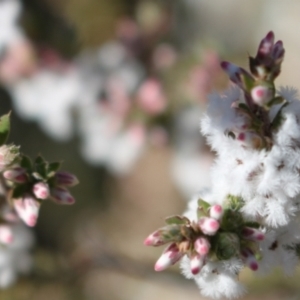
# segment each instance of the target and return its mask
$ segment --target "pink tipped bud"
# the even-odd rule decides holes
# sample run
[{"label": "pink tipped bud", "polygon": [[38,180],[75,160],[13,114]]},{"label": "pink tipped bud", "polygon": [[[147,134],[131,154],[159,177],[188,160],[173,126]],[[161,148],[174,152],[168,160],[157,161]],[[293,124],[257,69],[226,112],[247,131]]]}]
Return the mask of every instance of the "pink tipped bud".
[{"label": "pink tipped bud", "polygon": [[255,86],[251,91],[251,95],[254,102],[258,105],[264,105],[268,103],[271,100],[272,96],[272,92],[268,87],[262,86]]},{"label": "pink tipped bud", "polygon": [[60,187],[56,187],[52,189],[51,188],[50,196],[52,200],[58,204],[63,204],[70,205],[75,203],[75,199],[73,197],[69,192],[67,189]]},{"label": "pink tipped bud", "polygon": [[55,182],[57,186],[65,186],[69,187],[74,186],[79,183],[79,182],[76,176],[68,172],[62,171],[58,171],[60,172],[56,172],[55,177]]},{"label": "pink tipped bud", "polygon": [[20,183],[24,183],[27,181],[26,170],[20,167],[17,167],[10,169],[3,172],[3,177],[13,182]]},{"label": "pink tipped bud", "polygon": [[160,230],[158,230],[148,236],[144,241],[144,245],[149,246],[160,246],[164,244],[165,244],[160,233]]},{"label": "pink tipped bud", "polygon": [[184,254],[180,252],[176,244],[174,243],[173,243],[167,247],[164,251],[163,253],[157,261],[154,267],[155,271],[162,271],[169,267],[169,266],[173,265],[178,261],[181,259]]},{"label": "pink tipped bud", "polygon": [[241,68],[237,66],[236,65],[229,62],[224,61],[220,63],[223,70],[227,73],[230,78],[231,81],[237,84],[241,83],[241,79],[239,75],[241,74]]},{"label": "pink tipped bud", "polygon": [[196,254],[191,257],[190,262],[191,271],[193,275],[197,275],[201,270],[204,264],[204,258],[206,257],[199,254]]},{"label": "pink tipped bud", "polygon": [[254,271],[258,270],[259,265],[253,253],[249,248],[246,248],[242,250],[241,253],[246,265],[252,270]]},{"label": "pink tipped bud", "polygon": [[40,206],[39,202],[37,202],[34,198],[29,195],[28,195],[23,198],[21,198],[14,200],[14,207],[18,215],[28,226],[32,227],[36,224]]},{"label": "pink tipped bud", "polygon": [[206,217],[201,217],[198,223],[199,227],[204,234],[209,235],[214,235],[218,230],[220,225],[218,221],[212,218]]},{"label": "pink tipped bud", "polygon": [[265,235],[259,230],[255,228],[248,227],[244,227],[241,233],[244,238],[247,239],[254,241],[260,241],[264,240]]},{"label": "pink tipped bud", "polygon": [[11,227],[7,225],[0,225],[0,242],[4,244],[8,244],[12,243],[13,239],[13,235]]},{"label": "pink tipped bud", "polygon": [[275,61],[277,60],[281,60],[283,58],[285,50],[284,50],[282,41],[277,41],[274,46],[272,52],[272,57]]},{"label": "pink tipped bud", "polygon": [[221,205],[216,204],[211,206],[209,211],[210,217],[216,219],[216,220],[220,220],[223,215],[223,209]]},{"label": "pink tipped bud", "polygon": [[259,46],[257,54],[257,58],[262,59],[266,56],[267,56],[271,53],[274,43],[274,34],[271,30],[261,42]]},{"label": "pink tipped bud", "polygon": [[194,244],[195,251],[199,254],[203,256],[208,254],[211,246],[209,242],[206,238],[202,237],[198,237],[200,238],[197,238]]},{"label": "pink tipped bud", "polygon": [[34,184],[33,189],[33,194],[34,194],[36,198],[40,199],[44,199],[43,200],[48,198],[50,194],[49,187],[47,183],[41,182],[37,182],[39,183]]}]

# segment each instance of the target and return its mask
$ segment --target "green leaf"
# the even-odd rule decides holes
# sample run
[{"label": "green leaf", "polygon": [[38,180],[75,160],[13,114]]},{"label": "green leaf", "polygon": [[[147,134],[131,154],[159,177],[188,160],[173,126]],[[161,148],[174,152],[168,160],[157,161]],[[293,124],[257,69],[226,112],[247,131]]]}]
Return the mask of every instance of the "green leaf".
[{"label": "green leaf", "polygon": [[37,173],[44,179],[48,178],[47,177],[47,172],[48,164],[44,159],[43,157],[39,155],[35,160],[35,165],[36,173]]},{"label": "green leaf", "polygon": [[168,217],[165,220],[166,223],[170,225],[175,224],[181,225],[185,225],[189,223],[189,220],[187,218],[176,215]]},{"label": "green leaf", "polygon": [[28,186],[23,184],[24,185],[19,185],[15,187],[12,194],[12,198],[16,198],[15,199],[19,198],[23,195],[24,195],[25,192],[27,192]]},{"label": "green leaf", "polygon": [[253,87],[255,82],[253,77],[249,74],[245,72],[241,74],[240,75],[240,76],[246,91],[250,93],[250,92]]},{"label": "green leaf", "polygon": [[257,222],[251,221],[247,221],[249,222],[245,222],[244,225],[246,227],[250,227],[258,229],[260,226],[261,225]]},{"label": "green leaf", "polygon": [[51,162],[53,163],[49,163],[47,169],[47,178],[50,178],[54,176],[57,171],[60,167],[61,166],[61,162]]},{"label": "green leaf", "polygon": [[286,100],[282,97],[280,96],[278,96],[272,99],[267,103],[267,107],[270,107],[274,105],[281,104]]},{"label": "green leaf", "polygon": [[0,118],[0,146],[1,146],[6,142],[9,135],[10,129],[10,111],[8,114],[4,115]]},{"label": "green leaf", "polygon": [[211,205],[202,199],[200,197],[198,200],[198,206],[197,213],[198,219],[199,219],[204,216],[208,216],[208,211]]},{"label": "green leaf", "polygon": [[282,111],[284,107],[286,107],[289,103],[290,102],[285,102],[280,108],[272,121],[271,126],[271,130],[277,130],[281,125],[281,124],[284,119],[282,115]]},{"label": "green leaf", "polygon": [[24,155],[22,155],[21,158],[20,164],[22,168],[26,169],[27,170],[31,170],[32,168],[32,163],[29,157]]}]

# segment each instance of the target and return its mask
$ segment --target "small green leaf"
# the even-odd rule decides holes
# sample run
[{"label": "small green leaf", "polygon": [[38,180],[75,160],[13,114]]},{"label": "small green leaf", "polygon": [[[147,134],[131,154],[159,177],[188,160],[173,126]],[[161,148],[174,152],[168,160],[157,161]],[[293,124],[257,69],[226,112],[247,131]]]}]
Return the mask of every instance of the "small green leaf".
[{"label": "small green leaf", "polygon": [[244,225],[246,227],[250,227],[258,229],[260,226],[261,225],[257,222],[251,221],[247,221],[249,222],[245,222]]},{"label": "small green leaf", "polygon": [[280,108],[272,121],[271,126],[271,130],[277,130],[281,125],[281,124],[284,119],[282,113],[283,108],[285,107],[290,103],[286,102],[285,102]]},{"label": "small green leaf", "polygon": [[12,198],[16,198],[15,199],[19,198],[27,192],[28,186],[23,184],[24,185],[19,185],[15,187],[12,194]]},{"label": "small green leaf", "polygon": [[267,103],[267,107],[270,107],[274,105],[281,104],[286,100],[282,97],[280,96],[278,96],[272,99]]},{"label": "small green leaf", "polygon": [[52,171],[56,172],[60,167],[61,166],[61,162],[51,162],[53,163],[49,163],[48,170],[48,171]]},{"label": "small green leaf", "polygon": [[204,216],[208,216],[208,211],[211,205],[202,199],[200,197],[198,200],[198,206],[197,213],[198,219],[199,219]]},{"label": "small green leaf", "polygon": [[187,218],[176,215],[168,217],[165,220],[166,223],[170,225],[173,224],[184,225],[189,223],[189,220]]},{"label": "small green leaf", "polygon": [[21,158],[20,164],[22,168],[26,169],[27,170],[31,170],[32,168],[32,163],[29,157],[24,155],[22,155]]},{"label": "small green leaf", "polygon": [[5,115],[3,115],[0,119],[0,146],[1,146],[6,142],[9,135],[10,129],[10,113],[9,113]]}]

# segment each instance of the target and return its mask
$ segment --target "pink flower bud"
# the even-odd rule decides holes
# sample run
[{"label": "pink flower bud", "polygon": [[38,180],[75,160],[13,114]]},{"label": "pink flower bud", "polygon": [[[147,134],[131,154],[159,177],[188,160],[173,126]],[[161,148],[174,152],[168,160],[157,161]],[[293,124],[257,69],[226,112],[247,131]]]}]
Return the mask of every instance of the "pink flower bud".
[{"label": "pink flower bud", "polygon": [[272,53],[271,52],[274,44],[274,34],[271,30],[266,36],[260,43],[259,47],[258,48],[257,57],[258,59],[262,59],[266,56],[267,56]]},{"label": "pink flower bud", "polygon": [[40,199],[44,199],[43,200],[48,198],[50,194],[49,187],[47,183],[41,182],[37,182],[39,183],[34,184],[33,189],[33,194],[34,194],[36,198]]},{"label": "pink flower bud", "polygon": [[0,242],[4,244],[10,244],[13,240],[13,235],[11,227],[7,225],[0,225]]},{"label": "pink flower bud", "polygon": [[165,244],[160,233],[160,230],[158,230],[148,236],[145,240],[144,243],[144,245],[149,246],[160,246],[164,244]]},{"label": "pink flower bud", "polygon": [[28,226],[32,227],[36,224],[40,206],[39,202],[35,200],[32,196],[28,195],[27,195],[23,198],[15,199],[14,202],[14,207],[18,215]]},{"label": "pink flower bud", "polygon": [[11,169],[10,169],[3,172],[4,179],[5,178],[13,182],[20,183],[24,183],[27,181],[26,170],[20,167],[16,167]]},{"label": "pink flower bud", "polygon": [[195,251],[199,254],[203,256],[208,254],[211,246],[209,242],[206,238],[202,237],[198,237],[194,243],[194,245]]},{"label": "pink flower bud", "polygon": [[193,275],[197,275],[201,270],[204,264],[204,258],[206,257],[199,254],[196,254],[191,257],[190,262],[191,271]]},{"label": "pink flower bud", "polygon": [[281,60],[283,58],[285,50],[284,50],[282,41],[277,41],[274,46],[272,52],[272,58],[275,60]]},{"label": "pink flower bud", "polygon": [[227,73],[230,78],[231,81],[239,85],[241,84],[241,80],[240,76],[241,72],[241,68],[236,65],[229,62],[224,61],[222,62],[221,63],[221,68]]},{"label": "pink flower bud", "polygon": [[255,228],[248,227],[244,227],[241,233],[244,238],[247,239],[254,241],[260,241],[264,240],[265,235],[259,230]]},{"label": "pink flower bud", "polygon": [[69,192],[67,189],[60,187],[56,187],[52,189],[51,190],[51,194],[50,192],[51,198],[52,200],[58,204],[65,204],[70,205],[75,203],[75,199],[73,197]]},{"label": "pink flower bud", "polygon": [[164,270],[170,266],[175,264],[175,263],[181,259],[184,254],[180,252],[176,244],[174,243],[173,243],[167,247],[163,252],[163,253],[157,261],[155,265],[154,270],[159,272]]},{"label": "pink flower bud", "polygon": [[247,248],[244,248],[241,252],[241,253],[246,265],[252,270],[254,271],[258,270],[258,263],[251,249]]},{"label": "pink flower bud", "polygon": [[251,91],[251,95],[254,102],[258,105],[264,105],[268,103],[271,99],[272,97],[272,92],[268,87],[264,86],[255,86]]},{"label": "pink flower bud", "polygon": [[201,217],[198,222],[198,225],[202,232],[207,235],[214,235],[218,230],[220,225],[218,221],[212,218],[206,217]]},{"label": "pink flower bud", "polygon": [[212,205],[210,208],[209,213],[211,218],[218,220],[220,220],[223,214],[223,209],[221,205],[215,204],[217,205]]},{"label": "pink flower bud", "polygon": [[76,176],[68,172],[62,171],[57,171],[55,175],[55,182],[57,186],[65,186],[69,187],[74,186],[79,183],[79,182]]}]

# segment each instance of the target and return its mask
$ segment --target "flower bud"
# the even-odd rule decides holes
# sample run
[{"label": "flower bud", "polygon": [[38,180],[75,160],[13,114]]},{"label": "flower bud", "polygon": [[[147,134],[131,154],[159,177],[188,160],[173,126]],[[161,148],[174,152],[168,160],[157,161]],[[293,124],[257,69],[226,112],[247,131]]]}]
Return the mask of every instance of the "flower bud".
[{"label": "flower bud", "polygon": [[191,271],[193,275],[197,275],[201,270],[204,264],[204,258],[206,257],[199,254],[195,254],[191,257],[190,262]]},{"label": "flower bud", "polygon": [[264,240],[265,235],[259,230],[255,228],[248,227],[244,227],[241,232],[243,238],[248,239],[254,241],[260,241]]},{"label": "flower bud", "polygon": [[254,102],[258,105],[262,106],[268,103],[272,98],[273,94],[271,89],[265,86],[255,86],[251,91],[251,95]]},{"label": "flower bud", "polygon": [[75,199],[74,198],[69,192],[67,189],[60,187],[56,187],[52,189],[51,188],[50,196],[52,200],[58,204],[65,204],[70,205],[75,203]]},{"label": "flower bud", "polygon": [[217,205],[212,205],[210,208],[209,213],[211,218],[218,220],[220,220],[223,214],[223,209],[221,205],[215,204]]},{"label": "flower bud", "polygon": [[23,198],[15,199],[14,202],[14,207],[18,215],[28,226],[32,227],[36,224],[40,206],[39,202],[35,200],[32,196],[28,195],[27,195]]},{"label": "flower bud", "polygon": [[170,266],[175,264],[175,263],[181,259],[184,254],[180,252],[176,244],[177,243],[173,243],[167,247],[163,252],[159,259],[157,261],[155,265],[154,270],[159,272],[164,270]]},{"label": "flower bud", "polygon": [[171,224],[173,225],[168,225],[157,230],[151,234],[145,239],[144,244],[144,245],[149,246],[160,246],[170,242],[179,241],[183,240],[182,239],[182,231],[181,233],[182,226],[175,224]]},{"label": "flower bud", "polygon": [[244,248],[241,252],[241,253],[246,265],[252,270],[255,271],[257,270],[259,266],[254,254],[251,249],[247,248]]},{"label": "flower bud", "polygon": [[160,234],[160,230],[158,230],[148,236],[145,240],[144,243],[144,245],[149,246],[160,246],[164,244],[166,244],[165,243],[162,238],[162,235]]},{"label": "flower bud", "polygon": [[20,167],[16,167],[11,169],[10,169],[3,172],[3,174],[4,178],[13,182],[18,183],[25,183],[27,180],[26,170]]},{"label": "flower bud", "polygon": [[11,227],[7,225],[0,225],[0,242],[4,244],[10,244],[13,240],[13,235]]},{"label": "flower bud", "polygon": [[65,186],[69,187],[74,186],[79,183],[79,182],[76,176],[68,172],[62,171],[57,171],[55,175],[55,182],[57,186]]},{"label": "flower bud", "polygon": [[258,46],[257,58],[261,60],[262,58],[263,60],[266,56],[270,55],[274,44],[274,34],[271,30],[266,36],[260,43],[259,48]]},{"label": "flower bud", "polygon": [[194,243],[194,245],[195,251],[199,254],[203,256],[208,254],[210,249],[210,243],[207,239],[203,237],[198,237]]},{"label": "flower bud", "polygon": [[206,217],[201,217],[198,222],[198,225],[202,232],[207,235],[214,235],[218,230],[220,226],[219,222],[216,220],[212,218]]},{"label": "flower bud", "polygon": [[48,198],[50,194],[49,187],[47,183],[41,182],[39,182],[33,185],[33,190],[32,190],[35,197],[39,199],[43,199],[43,200]]}]

